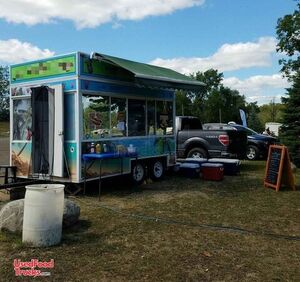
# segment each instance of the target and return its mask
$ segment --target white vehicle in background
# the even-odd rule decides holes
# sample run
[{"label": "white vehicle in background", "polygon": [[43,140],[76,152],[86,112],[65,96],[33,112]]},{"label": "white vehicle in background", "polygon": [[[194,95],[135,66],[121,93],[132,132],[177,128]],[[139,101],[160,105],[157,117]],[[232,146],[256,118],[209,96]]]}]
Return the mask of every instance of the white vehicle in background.
[{"label": "white vehicle in background", "polygon": [[269,131],[272,133],[277,137],[279,136],[279,132],[280,128],[282,125],[281,123],[273,122],[267,122],[265,125],[265,129],[269,128]]}]

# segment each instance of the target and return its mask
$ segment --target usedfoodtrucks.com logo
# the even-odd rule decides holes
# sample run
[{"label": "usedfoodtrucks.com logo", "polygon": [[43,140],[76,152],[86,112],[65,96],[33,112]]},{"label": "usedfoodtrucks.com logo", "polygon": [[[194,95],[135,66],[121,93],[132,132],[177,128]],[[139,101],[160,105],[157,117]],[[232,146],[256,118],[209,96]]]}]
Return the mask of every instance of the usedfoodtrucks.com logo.
[{"label": "usedfoodtrucks.com logo", "polygon": [[22,261],[19,259],[14,259],[13,265],[14,267],[15,275],[18,276],[30,276],[34,277],[39,276],[50,276],[51,274],[50,272],[46,272],[39,270],[42,269],[53,269],[54,267],[54,259],[52,259],[48,262],[41,262],[37,259],[32,259],[29,261]]}]

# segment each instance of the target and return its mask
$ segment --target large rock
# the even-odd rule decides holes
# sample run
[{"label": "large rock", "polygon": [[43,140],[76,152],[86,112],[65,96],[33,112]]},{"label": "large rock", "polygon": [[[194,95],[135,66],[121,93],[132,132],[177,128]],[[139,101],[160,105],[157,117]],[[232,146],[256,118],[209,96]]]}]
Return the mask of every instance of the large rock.
[{"label": "large rock", "polygon": [[12,232],[17,232],[22,231],[23,223],[24,203],[24,199],[20,199],[22,200],[17,200],[10,202],[3,206],[0,212],[0,230],[6,229]]},{"label": "large rock", "polygon": [[[23,224],[24,203],[24,199],[21,199],[10,202],[3,206],[0,212],[0,230],[7,230],[13,232],[22,232]],[[63,228],[68,227],[74,224],[79,220],[80,212],[80,206],[74,202],[68,199],[65,199],[64,202],[63,226]]]}]

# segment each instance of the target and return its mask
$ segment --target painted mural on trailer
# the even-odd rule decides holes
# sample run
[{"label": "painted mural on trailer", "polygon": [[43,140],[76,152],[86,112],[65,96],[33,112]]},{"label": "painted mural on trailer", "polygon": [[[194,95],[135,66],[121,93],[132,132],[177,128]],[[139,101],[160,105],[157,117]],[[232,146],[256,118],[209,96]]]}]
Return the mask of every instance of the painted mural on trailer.
[{"label": "painted mural on trailer", "polygon": [[68,167],[65,166],[65,173],[66,177],[71,179],[73,181],[77,181],[78,176],[77,173],[77,146],[76,142],[66,142],[64,146],[64,148],[66,156],[66,160]]},{"label": "painted mural on trailer", "polygon": [[[169,155],[169,163],[174,164],[175,162],[175,141],[173,137],[169,137],[163,136],[159,137],[155,136],[150,136],[152,137],[141,138],[114,140],[112,139],[104,141],[84,142],[82,146],[82,153],[89,153],[93,152],[100,153],[118,153],[122,154],[130,152],[134,152],[137,153],[138,158],[142,158],[165,155]],[[118,174],[123,169],[122,173],[130,173],[130,158],[123,158],[122,163],[120,159],[104,160],[102,164],[102,171],[101,175],[103,176],[111,174]],[[95,160],[93,161],[89,161],[86,163],[87,171],[87,177],[95,177],[99,176],[99,161]],[[82,162],[82,178],[84,175],[84,162]],[[121,167],[122,164],[123,168]]]},{"label": "painted mural on trailer", "polygon": [[[27,177],[31,176],[32,172],[32,155],[31,157],[32,149],[32,142],[13,142],[11,146],[12,154],[11,153],[12,164],[17,166],[17,176],[23,177]],[[77,149],[76,143],[65,143],[66,162],[69,167],[65,166],[65,176],[73,181],[77,181],[77,167],[76,163]]]},{"label": "painted mural on trailer", "polygon": [[13,140],[15,140],[30,141],[32,136],[32,116],[31,99],[16,99],[18,100],[13,100]]},{"label": "painted mural on trailer", "polygon": [[19,143],[12,143],[11,146],[11,153],[12,151],[11,157],[12,163],[13,165],[17,166],[17,176],[29,176],[31,173],[31,142],[21,142],[23,143],[17,142]]}]

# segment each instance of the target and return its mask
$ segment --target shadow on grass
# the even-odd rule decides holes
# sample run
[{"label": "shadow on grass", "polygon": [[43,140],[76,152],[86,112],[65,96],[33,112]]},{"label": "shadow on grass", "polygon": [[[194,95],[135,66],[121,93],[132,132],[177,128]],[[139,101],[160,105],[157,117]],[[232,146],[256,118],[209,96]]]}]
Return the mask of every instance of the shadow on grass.
[{"label": "shadow on grass", "polygon": [[[101,196],[104,195],[110,194],[111,195],[116,195],[120,197],[125,197],[130,195],[133,193],[137,192],[141,192],[143,189],[143,185],[139,186],[133,185],[128,176],[117,176],[110,178],[102,179],[101,184]],[[90,181],[86,186],[86,194],[87,196],[98,197],[99,193],[99,182],[100,181],[96,180],[94,181]]]},{"label": "shadow on grass", "polygon": [[98,234],[87,232],[90,228],[92,224],[89,220],[81,219],[77,222],[77,223],[67,228],[63,229],[62,242],[62,244],[67,245],[72,245],[80,243],[87,242],[92,243],[99,240],[101,236]]},{"label": "shadow on grass", "polygon": [[[205,181],[200,178],[188,178],[174,174],[169,174],[165,176],[163,180],[156,182],[147,179],[141,186],[135,186],[127,179],[123,177],[118,177],[110,179],[106,179],[102,181],[101,196],[108,195],[113,195],[121,198],[125,198],[132,195],[137,195],[142,192],[177,192],[200,191],[208,191],[214,194],[237,195],[241,192],[248,192],[252,190],[261,189],[263,180],[257,179],[257,176],[252,179],[242,174],[241,175],[231,176],[225,176],[223,181]],[[88,183],[86,191],[86,195],[92,197],[98,197],[98,182],[97,181]]]}]

